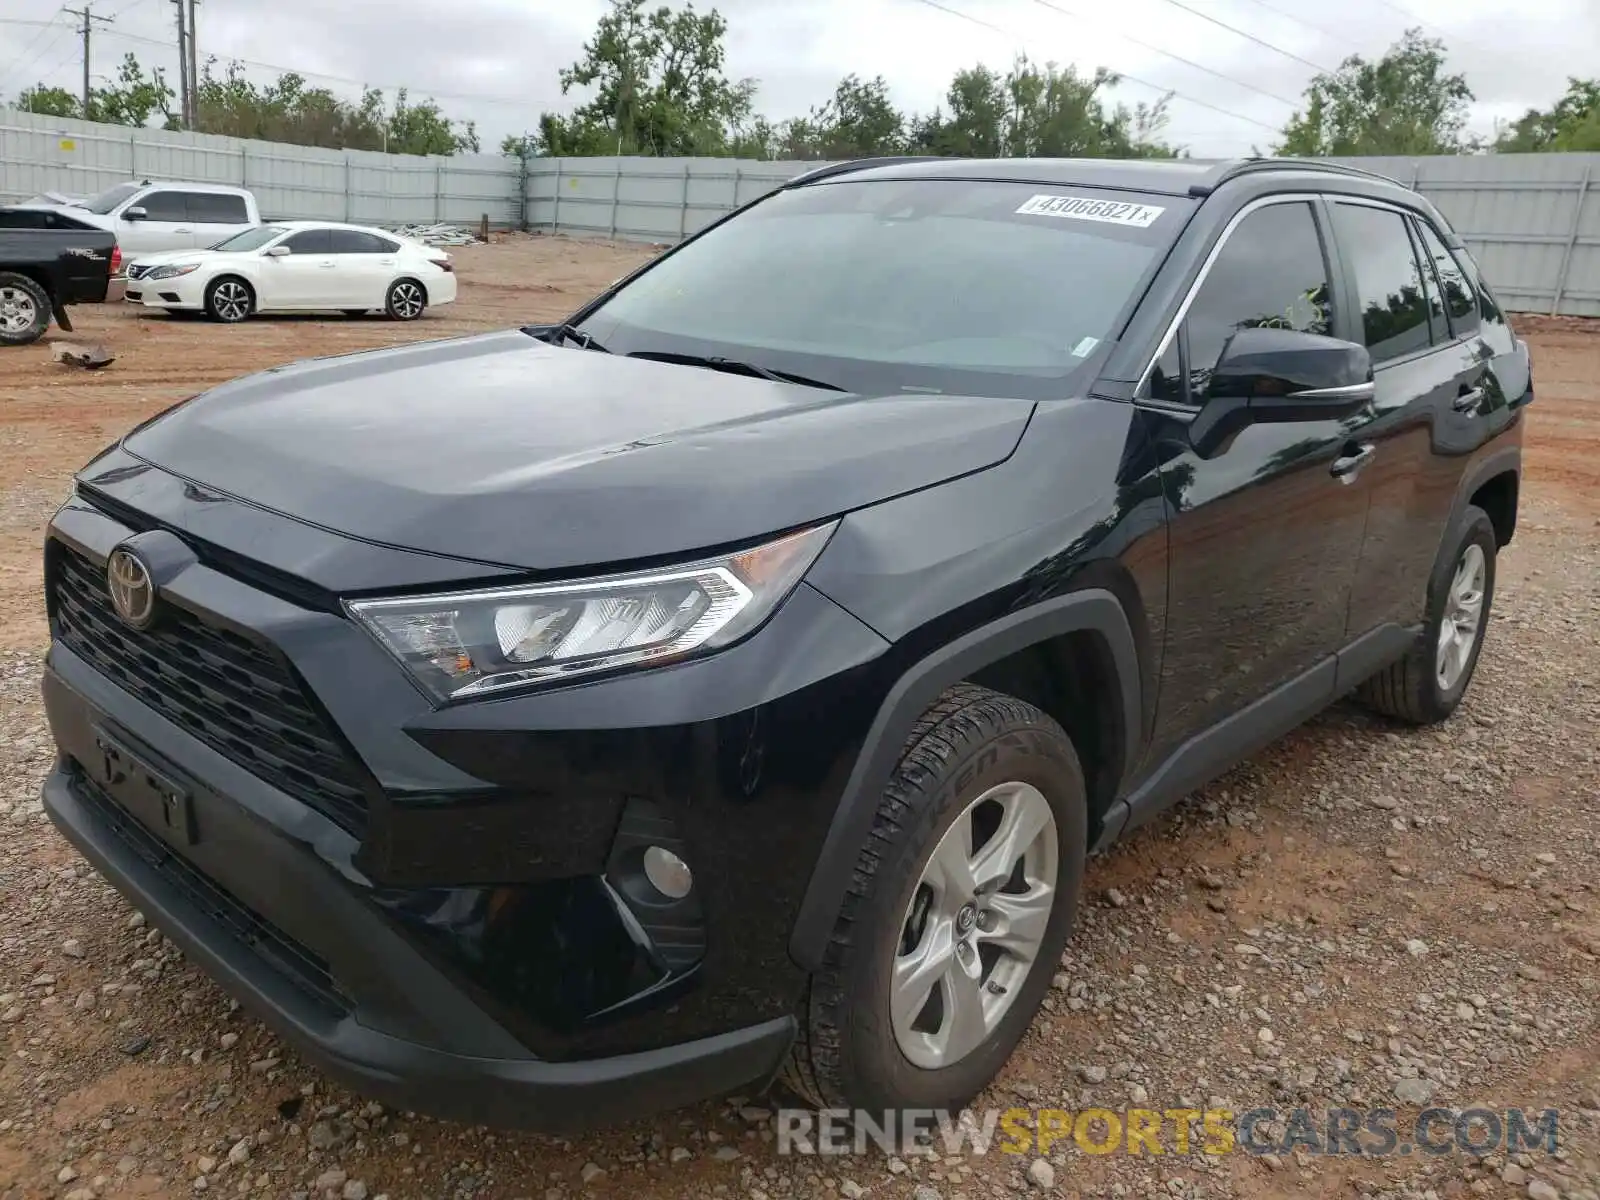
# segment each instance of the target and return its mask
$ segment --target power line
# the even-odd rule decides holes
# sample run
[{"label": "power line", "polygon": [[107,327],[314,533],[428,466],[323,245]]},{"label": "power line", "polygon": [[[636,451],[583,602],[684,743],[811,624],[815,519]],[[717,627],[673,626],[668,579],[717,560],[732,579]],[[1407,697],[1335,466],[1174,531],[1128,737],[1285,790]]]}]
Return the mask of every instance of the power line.
[{"label": "power line", "polygon": [[[1125,71],[1117,70],[1116,74],[1120,77],[1163,94],[1169,94],[1192,104],[1231,118],[1251,124],[1276,134],[1280,132],[1276,127],[1256,119],[1187,95],[1175,89],[1146,80]],[[998,33],[1012,40],[1014,46],[1021,44],[1014,33],[982,19],[934,0],[915,0],[927,6]]]},{"label": "power line", "polygon": [[1249,2],[1277,15],[1358,50],[1363,48],[1360,43],[1343,34],[1309,21],[1263,0],[1249,0]]},{"label": "power line", "polygon": [[1322,74],[1332,74],[1331,70],[1301,56],[1229,24],[1211,15],[1194,8],[1180,0],[1162,0],[1166,3],[1246,39],[1264,48],[1312,68]]},{"label": "power line", "polygon": [[[0,70],[0,79],[26,67],[48,50],[48,45],[32,58],[27,58],[35,47],[44,39],[51,28],[61,29],[56,23],[65,10],[66,0],[62,3],[48,21],[40,23],[41,29],[28,44]],[[25,24],[35,24],[35,22],[12,19],[6,23]],[[51,45],[56,39],[51,39]]]},{"label": "power line", "polygon": [[[1109,29],[1113,34],[1125,40],[1207,74],[1251,91],[1293,108],[1297,106],[1295,102],[1253,84],[1208,67],[1116,29]],[[1079,20],[1088,19],[1049,0],[1034,0],[1034,2],[1063,16]]]}]

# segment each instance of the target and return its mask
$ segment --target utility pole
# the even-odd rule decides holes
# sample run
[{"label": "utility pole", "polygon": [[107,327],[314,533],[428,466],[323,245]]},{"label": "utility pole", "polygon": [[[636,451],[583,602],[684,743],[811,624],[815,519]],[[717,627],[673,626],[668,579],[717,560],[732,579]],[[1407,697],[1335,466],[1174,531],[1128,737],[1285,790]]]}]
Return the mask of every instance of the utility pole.
[{"label": "utility pole", "polygon": [[192,129],[190,86],[188,64],[188,43],[186,23],[185,0],[171,0],[177,11],[178,54],[180,73],[180,99],[181,121],[184,129]]},{"label": "utility pole", "polygon": [[189,107],[190,111],[189,120],[191,127],[198,126],[198,95],[199,81],[197,50],[197,20],[196,7],[201,0],[188,0],[188,82],[190,93]]},{"label": "utility pole", "polygon": [[113,19],[92,14],[91,4],[86,0],[83,9],[63,8],[62,12],[82,18],[80,33],[82,40],[82,107],[84,119],[90,119],[91,93],[91,36],[94,21],[109,25]]}]

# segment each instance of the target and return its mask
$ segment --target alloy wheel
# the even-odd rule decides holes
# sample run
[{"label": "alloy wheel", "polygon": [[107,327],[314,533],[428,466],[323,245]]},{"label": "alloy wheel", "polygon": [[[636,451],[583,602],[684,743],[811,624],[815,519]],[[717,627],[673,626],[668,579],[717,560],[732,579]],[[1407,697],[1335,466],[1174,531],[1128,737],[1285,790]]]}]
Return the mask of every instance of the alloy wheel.
[{"label": "alloy wheel", "polygon": [[410,320],[420,315],[425,305],[425,300],[420,287],[414,283],[402,282],[394,287],[391,294],[391,310],[399,319]]},{"label": "alloy wheel", "polygon": [[31,329],[36,321],[38,313],[34,296],[18,288],[0,288],[0,331],[15,334],[21,334]]},{"label": "alloy wheel", "polygon": [[1487,570],[1484,550],[1474,541],[1466,546],[1455,570],[1446,599],[1436,652],[1436,680],[1441,690],[1447,692],[1454,688],[1466,670],[1478,637],[1481,621]]},{"label": "alloy wheel", "polygon": [[933,850],[907,908],[891,973],[891,1021],[899,1047],[910,1063],[928,1070],[954,1065],[978,1048],[1004,1018],[1037,958],[1055,905],[1058,870],[1058,838],[1053,811],[1041,791],[1027,783],[1007,782],[987,790],[964,809]]},{"label": "alloy wheel", "polygon": [[250,299],[248,291],[243,284],[229,280],[218,284],[213,293],[213,308],[217,316],[225,322],[233,322],[242,321],[250,312]]}]

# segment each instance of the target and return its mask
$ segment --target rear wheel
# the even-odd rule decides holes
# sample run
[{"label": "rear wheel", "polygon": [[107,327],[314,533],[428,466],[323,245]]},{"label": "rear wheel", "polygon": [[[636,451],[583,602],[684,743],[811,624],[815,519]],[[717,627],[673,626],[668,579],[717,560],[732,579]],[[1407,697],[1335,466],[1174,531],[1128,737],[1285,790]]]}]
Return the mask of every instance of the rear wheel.
[{"label": "rear wheel", "polygon": [[411,279],[400,279],[390,286],[386,299],[386,312],[393,319],[401,321],[410,321],[418,319],[423,315],[427,304],[427,295],[421,283]]},{"label": "rear wheel", "polygon": [[248,318],[254,307],[254,295],[247,282],[236,277],[224,276],[211,284],[206,293],[206,312],[212,319],[225,323],[239,323]]},{"label": "rear wheel", "polygon": [[947,691],[917,724],[879,806],[821,969],[812,979],[786,1081],[814,1105],[873,1111],[910,1108],[959,1109],[992,1079],[1013,1051],[1044,997],[1072,923],[1082,877],[1086,836],[1086,788],[1072,743],[1057,724],[1033,705],[965,683]]},{"label": "rear wheel", "polygon": [[10,272],[0,272],[0,345],[24,345],[38,340],[47,330],[52,310],[50,298],[42,286],[27,276]]},{"label": "rear wheel", "polygon": [[1497,544],[1492,522],[1483,510],[1469,505],[1445,543],[1430,580],[1426,624],[1406,656],[1362,684],[1357,696],[1375,711],[1415,724],[1432,724],[1448,718],[1459,705],[1472,678],[1482,646],[1493,597]]}]

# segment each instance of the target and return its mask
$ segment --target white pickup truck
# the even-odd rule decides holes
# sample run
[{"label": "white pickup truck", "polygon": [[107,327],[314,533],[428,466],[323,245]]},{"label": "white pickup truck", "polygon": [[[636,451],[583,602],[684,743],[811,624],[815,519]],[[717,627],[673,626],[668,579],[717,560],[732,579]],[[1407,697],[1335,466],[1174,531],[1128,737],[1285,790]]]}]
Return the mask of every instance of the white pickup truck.
[{"label": "white pickup truck", "polygon": [[125,261],[141,254],[208,247],[262,223],[256,200],[251,191],[233,186],[203,183],[155,182],[149,180],[116,184],[95,196],[62,204],[31,203],[25,207],[53,207],[115,235]]}]

